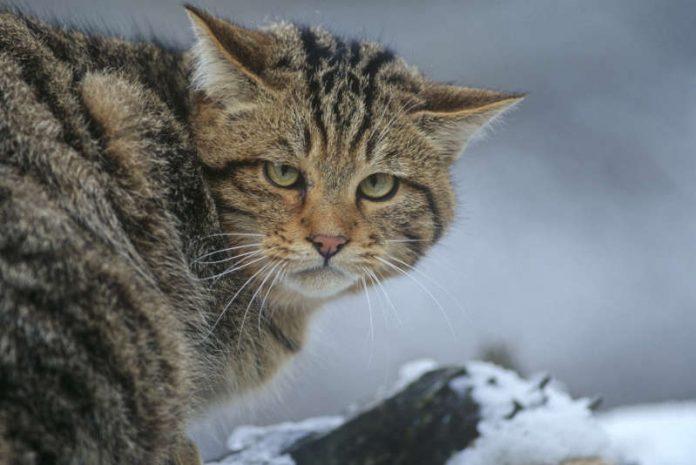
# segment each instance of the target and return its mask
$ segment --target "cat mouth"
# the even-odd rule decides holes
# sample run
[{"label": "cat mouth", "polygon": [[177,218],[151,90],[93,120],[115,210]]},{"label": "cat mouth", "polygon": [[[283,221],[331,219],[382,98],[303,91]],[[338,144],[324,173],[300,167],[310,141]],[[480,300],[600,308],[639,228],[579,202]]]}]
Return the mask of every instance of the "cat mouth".
[{"label": "cat mouth", "polygon": [[294,274],[299,275],[307,275],[320,273],[324,273],[335,274],[341,276],[347,276],[345,272],[327,263],[325,263],[324,265],[311,267],[306,269],[295,272]]},{"label": "cat mouth", "polygon": [[335,295],[348,288],[355,282],[356,278],[350,274],[330,264],[315,266],[294,272],[288,275],[285,280],[286,284],[298,292],[309,297],[318,297],[323,298]]}]

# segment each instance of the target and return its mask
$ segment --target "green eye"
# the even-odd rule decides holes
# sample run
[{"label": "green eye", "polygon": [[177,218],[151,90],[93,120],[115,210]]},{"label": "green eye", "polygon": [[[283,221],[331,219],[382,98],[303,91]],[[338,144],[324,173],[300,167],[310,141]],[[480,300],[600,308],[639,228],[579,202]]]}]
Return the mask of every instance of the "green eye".
[{"label": "green eye", "polygon": [[377,201],[382,201],[387,200],[394,195],[398,187],[397,177],[384,173],[376,173],[369,176],[362,181],[359,186],[359,193],[364,197],[370,200]]},{"label": "green eye", "polygon": [[302,178],[298,170],[288,165],[270,162],[266,162],[264,166],[264,170],[267,177],[271,183],[279,187],[287,188],[294,187]]}]

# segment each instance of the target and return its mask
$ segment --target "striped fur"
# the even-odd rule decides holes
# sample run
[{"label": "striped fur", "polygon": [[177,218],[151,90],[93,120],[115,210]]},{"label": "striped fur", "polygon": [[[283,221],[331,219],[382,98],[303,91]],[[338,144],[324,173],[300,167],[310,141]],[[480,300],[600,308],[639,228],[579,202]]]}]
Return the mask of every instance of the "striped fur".
[{"label": "striped fur", "polygon": [[[448,168],[473,132],[516,100],[517,96],[433,84],[380,45],[337,38],[320,29],[278,24],[267,30],[247,30],[189,7],[198,40],[190,52],[61,29],[12,13],[0,13],[0,464],[191,464],[200,460],[183,433],[186,420],[217,398],[243,393],[269,380],[285,360],[301,348],[308,317],[328,298],[358,289],[360,283],[395,274],[396,266],[415,263],[440,236],[452,219],[454,203]],[[359,181],[378,171],[399,177],[399,189],[388,202],[370,202],[355,196]],[[262,170],[265,161],[289,164],[300,169],[305,179],[304,189],[280,189],[270,184]],[[327,264],[306,239],[315,233],[348,236],[350,242]]]}]

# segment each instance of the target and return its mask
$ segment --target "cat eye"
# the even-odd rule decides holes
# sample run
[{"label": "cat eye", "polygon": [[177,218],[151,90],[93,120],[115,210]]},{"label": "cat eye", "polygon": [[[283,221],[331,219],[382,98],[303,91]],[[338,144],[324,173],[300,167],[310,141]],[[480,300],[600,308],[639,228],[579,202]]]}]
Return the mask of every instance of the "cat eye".
[{"label": "cat eye", "polygon": [[389,199],[395,194],[398,187],[398,179],[392,175],[384,173],[375,173],[366,178],[359,184],[358,191],[361,196],[373,201],[384,201]]},{"label": "cat eye", "polygon": [[298,170],[289,165],[277,163],[265,162],[264,169],[266,176],[271,183],[279,187],[286,188],[292,188],[297,186],[302,180],[302,176]]}]

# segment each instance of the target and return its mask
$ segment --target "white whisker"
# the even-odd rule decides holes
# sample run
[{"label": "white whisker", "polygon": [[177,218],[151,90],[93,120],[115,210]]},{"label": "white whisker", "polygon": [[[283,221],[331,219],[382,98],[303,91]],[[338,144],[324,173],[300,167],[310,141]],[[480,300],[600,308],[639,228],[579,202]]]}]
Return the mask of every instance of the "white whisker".
[{"label": "white whisker", "polygon": [[231,236],[244,237],[265,237],[265,234],[255,233],[216,233],[213,234],[196,238],[196,240],[201,241],[217,237],[227,237]]},{"label": "white whisker", "polygon": [[434,285],[440,290],[456,305],[459,310],[463,315],[467,315],[466,311],[461,305],[457,299],[443,286],[434,279],[423,272],[417,268],[391,255],[387,255],[388,258],[406,267],[420,276],[424,278]]},{"label": "white whisker", "polygon": [[370,356],[368,364],[371,364],[373,355],[374,347],[374,326],[371,299],[370,299],[366,283],[364,276],[361,275],[360,278],[364,291],[368,306],[369,315],[370,331],[370,337],[371,347]]},{"label": "white whisker", "polygon": [[[208,338],[213,332],[215,328],[227,311],[236,298],[237,298],[246,286],[259,274],[267,268],[271,264],[264,264],[261,268],[245,281],[243,285],[239,288],[225,306],[205,337],[204,340]],[[262,258],[267,258],[266,256]]]},{"label": "white whisker", "polygon": [[396,270],[413,281],[415,283],[431,298],[438,308],[442,314],[452,334],[455,335],[455,333],[451,322],[444,308],[431,292],[419,281],[413,276],[394,264],[380,257],[374,257],[378,260],[391,268]]},{"label": "white whisker", "polygon": [[247,252],[217,260],[208,260],[198,262],[204,264],[211,264],[222,263],[238,259],[247,256],[252,256],[264,253],[264,250],[260,249]]},{"label": "white whisker", "polygon": [[242,341],[243,330],[248,313],[256,297],[263,287],[266,282],[270,277],[274,271],[280,264],[279,262],[272,262],[266,265],[272,265],[271,269],[266,274],[264,278],[261,283],[251,297],[245,309],[242,320],[240,325],[239,332],[237,347],[238,351],[240,349]]},{"label": "white whisker", "polygon": [[415,242],[432,242],[428,240],[414,239],[387,239],[389,240],[385,240],[382,242],[389,243],[396,243]]},{"label": "white whisker", "polygon": [[263,243],[259,243],[247,244],[226,248],[213,251],[200,256],[193,260],[191,264],[196,263],[210,256],[230,251],[245,248],[259,246]]},{"label": "white whisker", "polygon": [[276,283],[280,280],[283,275],[283,272],[287,269],[287,264],[281,264],[280,268],[276,271],[275,275],[262,299],[259,311],[257,325],[257,329],[260,333],[261,329],[260,329],[262,318],[262,314],[268,297],[272,289]]},{"label": "white whisker", "polygon": [[[268,258],[265,255],[257,259],[247,262],[242,265],[236,266],[229,268],[222,272],[212,276],[201,278],[198,279],[202,281],[207,280],[217,280],[222,277],[245,268],[266,258]],[[248,259],[252,257],[246,257],[243,261]]]},{"label": "white whisker", "polygon": [[[227,269],[222,272],[215,275],[203,278],[199,278],[200,281],[209,280],[217,280],[222,277],[232,273],[243,269],[268,257],[264,254],[262,257],[258,258],[254,256],[248,256],[242,259],[239,263],[235,263],[232,267]],[[265,250],[267,252],[272,250],[276,247]],[[251,258],[255,258],[255,259],[250,261],[245,261]]]},{"label": "white whisker", "polygon": [[[379,302],[379,308],[381,312],[384,322],[385,328],[389,327],[388,326],[387,314],[384,307],[384,303],[381,297],[376,297]],[[362,267],[362,270],[366,277],[371,281],[376,287],[377,283],[374,278],[370,273],[370,270],[365,267]],[[367,278],[366,281],[367,284]]]},{"label": "white whisker", "polygon": [[401,325],[402,323],[398,312],[392,300],[388,294],[385,287],[380,280],[376,273],[368,268],[365,268],[365,271],[370,275],[372,280],[374,281],[381,291],[393,312],[398,324]]}]

